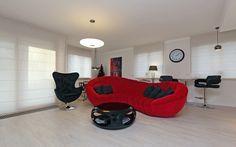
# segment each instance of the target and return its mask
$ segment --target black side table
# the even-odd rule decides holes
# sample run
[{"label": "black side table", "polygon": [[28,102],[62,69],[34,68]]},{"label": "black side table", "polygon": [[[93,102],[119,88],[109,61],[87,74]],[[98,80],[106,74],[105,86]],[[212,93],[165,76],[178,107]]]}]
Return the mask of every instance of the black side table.
[{"label": "black side table", "polygon": [[122,103],[104,103],[93,108],[91,113],[91,117],[95,125],[101,128],[106,129],[113,130],[125,128],[130,126],[134,122],[136,115],[136,111],[130,105]]}]

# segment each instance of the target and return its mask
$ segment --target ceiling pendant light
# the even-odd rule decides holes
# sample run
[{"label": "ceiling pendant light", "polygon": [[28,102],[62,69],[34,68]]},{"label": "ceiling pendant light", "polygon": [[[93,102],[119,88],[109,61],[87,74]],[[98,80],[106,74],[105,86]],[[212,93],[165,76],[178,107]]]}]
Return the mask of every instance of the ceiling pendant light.
[{"label": "ceiling pendant light", "polygon": [[217,51],[219,51],[223,48],[222,47],[220,44],[219,46],[219,28],[221,27],[217,27],[215,28],[217,32],[217,45],[213,48]]},{"label": "ceiling pendant light", "polygon": [[[80,42],[81,45],[89,48],[99,48],[103,46],[104,46],[104,42],[102,40],[94,38],[84,38],[86,39],[81,39]],[[93,24],[94,22],[95,24],[95,20],[94,19],[90,19],[89,22]]]},{"label": "ceiling pendant light", "polygon": [[86,39],[81,39],[80,42],[80,44],[86,47],[91,48],[99,48],[103,46],[104,46],[104,42],[101,40],[94,38],[84,38]]},{"label": "ceiling pendant light", "polygon": [[[83,38],[85,39],[81,39],[80,42],[81,45],[86,47],[89,48],[94,48],[94,56],[92,69],[94,70],[98,70],[101,68],[98,66],[96,66],[96,61],[97,63],[96,59],[97,53],[96,54],[96,49],[101,47],[104,46],[104,42],[102,40],[94,38]],[[95,23],[95,20],[94,19],[90,19],[89,22],[91,23]]]}]

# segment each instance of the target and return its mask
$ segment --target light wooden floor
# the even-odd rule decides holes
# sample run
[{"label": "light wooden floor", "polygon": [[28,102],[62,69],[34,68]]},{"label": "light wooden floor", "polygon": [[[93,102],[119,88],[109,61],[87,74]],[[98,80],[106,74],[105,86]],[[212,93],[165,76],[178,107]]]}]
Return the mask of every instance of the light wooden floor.
[{"label": "light wooden floor", "polygon": [[219,147],[236,147],[236,108],[219,107],[214,109],[204,109],[189,105],[185,106],[182,112],[175,118],[163,118],[151,117],[137,112],[136,120],[133,125],[126,129],[113,131],[100,129],[93,125],[90,118],[90,113],[92,106],[87,102],[79,101],[77,109],[73,111],[63,111],[58,109],[54,109],[20,116],[17,117],[0,120],[0,147],[112,147],[139,147],[137,146],[146,147],[170,147]]}]

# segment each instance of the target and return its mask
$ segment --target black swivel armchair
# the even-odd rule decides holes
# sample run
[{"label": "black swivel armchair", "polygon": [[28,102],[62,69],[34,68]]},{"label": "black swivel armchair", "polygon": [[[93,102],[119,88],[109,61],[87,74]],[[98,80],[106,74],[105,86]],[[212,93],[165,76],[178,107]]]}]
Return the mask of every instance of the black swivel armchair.
[{"label": "black swivel armchair", "polygon": [[83,88],[84,87],[80,87],[76,88],[75,85],[75,83],[79,76],[79,74],[77,73],[65,73],[53,72],[53,77],[56,84],[56,89],[54,90],[56,95],[58,99],[65,103],[65,109],[67,110],[71,110],[75,108],[73,106],[69,106],[68,103],[72,102],[79,98],[82,92]]},{"label": "black swivel armchair", "polygon": [[219,83],[221,82],[221,76],[219,75],[210,75],[212,76],[207,76],[207,78],[205,79],[196,79],[195,82],[195,87],[199,88],[203,88],[204,90],[204,92],[203,97],[196,97],[194,98],[203,99],[204,101],[203,107],[206,108],[210,108],[207,106],[206,99],[206,88],[218,88],[220,87]]},{"label": "black swivel armchair", "polygon": [[163,82],[167,81],[171,81],[178,82],[178,79],[173,79],[173,77],[169,75],[164,75],[160,76],[160,77],[159,81]]}]

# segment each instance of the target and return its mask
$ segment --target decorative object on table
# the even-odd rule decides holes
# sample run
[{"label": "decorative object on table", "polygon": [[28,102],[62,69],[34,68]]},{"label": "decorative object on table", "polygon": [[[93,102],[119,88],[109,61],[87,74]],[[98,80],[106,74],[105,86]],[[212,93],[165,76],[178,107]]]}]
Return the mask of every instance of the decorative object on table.
[{"label": "decorative object on table", "polygon": [[217,37],[216,35],[217,41],[217,45],[213,48],[217,51],[218,51],[222,49],[222,47],[223,46],[219,45],[219,31],[220,27],[216,27],[215,30],[216,28]]},{"label": "decorative object on table", "polygon": [[[89,81],[86,87],[86,90],[89,101],[95,106],[105,103],[110,102],[120,102],[125,103],[131,106],[136,110],[151,116],[168,117],[172,117],[176,115],[183,107],[186,101],[188,91],[187,87],[183,84],[178,82],[171,82],[153,83],[149,83],[128,79],[119,77],[109,76],[105,76],[103,77],[97,78]],[[159,87],[163,90],[170,88],[175,92],[157,99],[152,99],[144,96],[144,92],[146,88],[152,86]],[[112,86],[113,93],[109,94],[97,94],[94,88],[98,86],[103,86],[108,85]]]},{"label": "decorative object on table", "polygon": [[157,66],[153,65],[151,65],[149,66],[149,70],[151,73],[151,77],[152,83],[154,83],[155,77],[155,72],[158,71]]},{"label": "decorative object on table", "polygon": [[178,79],[174,79],[172,76],[168,75],[164,75],[160,76],[160,77],[159,81],[163,82],[170,81],[178,82]]},{"label": "decorative object on table", "polygon": [[212,76],[207,76],[207,78],[205,79],[196,79],[195,82],[195,87],[199,88],[203,88],[204,91],[203,96],[204,97],[196,97],[194,98],[203,99],[204,101],[204,102],[203,106],[200,107],[207,108],[212,108],[208,106],[206,102],[206,88],[218,88],[220,87],[219,83],[221,82],[221,76],[219,75],[210,75]]},{"label": "decorative object on table", "polygon": [[101,64],[97,77],[100,77],[105,76],[105,71],[104,73],[103,65]]},{"label": "decorative object on table", "polygon": [[181,49],[175,49],[171,51],[169,55],[169,59],[173,62],[175,63],[179,63],[180,62],[184,59],[185,55],[184,51]]},{"label": "decorative object on table", "polygon": [[75,107],[68,105],[68,103],[72,102],[79,98],[82,92],[83,88],[84,87],[75,87],[75,83],[79,76],[79,74],[77,73],[65,73],[53,72],[53,74],[52,74],[56,85],[56,89],[54,90],[56,95],[58,99],[65,103],[65,109],[67,110],[71,110],[75,108]]},{"label": "decorative object on table", "polygon": [[[104,46],[104,42],[102,40],[94,38],[83,38],[85,39],[81,39],[80,42],[81,45],[86,47],[89,48],[94,48],[94,56],[92,69],[95,70],[99,70],[99,66],[96,65],[97,60],[96,58],[97,54],[96,56],[97,52],[97,48],[99,48],[103,46]],[[94,19],[90,19],[89,21],[92,25],[93,24],[96,22]]]},{"label": "decorative object on table", "polygon": [[130,105],[123,103],[118,103],[112,102],[114,103],[104,103],[97,106],[92,109],[91,113],[91,117],[92,119],[94,124],[99,127],[105,129],[114,130],[126,128],[132,125],[135,119],[136,115],[136,111]]},{"label": "decorative object on table", "polygon": [[122,57],[114,57],[116,58],[111,58],[110,61],[110,74],[111,76],[115,76],[122,77]]}]

